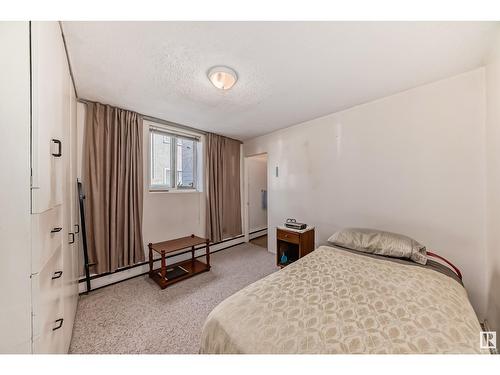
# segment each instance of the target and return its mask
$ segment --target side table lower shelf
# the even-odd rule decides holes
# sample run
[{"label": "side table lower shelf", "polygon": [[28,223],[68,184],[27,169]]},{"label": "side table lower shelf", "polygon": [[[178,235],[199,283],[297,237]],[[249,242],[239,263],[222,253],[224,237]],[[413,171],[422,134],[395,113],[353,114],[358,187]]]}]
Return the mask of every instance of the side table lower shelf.
[{"label": "side table lower shelf", "polygon": [[194,259],[195,260],[190,259],[173,264],[169,265],[168,268],[181,267],[188,272],[181,276],[176,277],[171,279],[163,278],[161,275],[161,267],[153,270],[149,272],[149,276],[163,289],[179,281],[181,281],[200,273],[210,271],[210,266],[198,260]]}]

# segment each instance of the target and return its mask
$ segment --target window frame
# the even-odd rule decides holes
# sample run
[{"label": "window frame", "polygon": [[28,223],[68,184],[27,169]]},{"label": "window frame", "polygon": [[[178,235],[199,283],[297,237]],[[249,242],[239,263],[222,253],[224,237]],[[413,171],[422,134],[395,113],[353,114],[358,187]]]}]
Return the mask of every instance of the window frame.
[{"label": "window frame", "polygon": [[[193,134],[185,134],[168,129],[164,129],[158,126],[150,125],[148,131],[149,138],[148,143],[149,150],[148,151],[148,190],[151,192],[200,192],[200,181],[198,181],[198,164],[199,160],[198,153],[198,143],[201,143],[201,137]],[[156,134],[171,137],[170,158],[171,169],[170,172],[170,178],[172,182],[172,186],[166,185],[152,184],[154,161],[154,148],[153,135]],[[193,141],[193,187],[187,186],[178,186],[177,165],[177,157],[178,139],[183,139]]]},{"label": "window frame", "polygon": [[[174,181],[175,189],[184,191],[189,190],[197,190],[198,182],[198,172],[198,148],[196,142],[200,141],[193,138],[189,138],[184,136],[175,136],[173,138],[175,145],[173,153],[176,154],[173,161],[174,169],[173,167]],[[177,141],[179,139],[189,140],[193,142],[193,187],[185,186],[179,186],[178,184],[177,155],[177,150],[178,146]]]}]

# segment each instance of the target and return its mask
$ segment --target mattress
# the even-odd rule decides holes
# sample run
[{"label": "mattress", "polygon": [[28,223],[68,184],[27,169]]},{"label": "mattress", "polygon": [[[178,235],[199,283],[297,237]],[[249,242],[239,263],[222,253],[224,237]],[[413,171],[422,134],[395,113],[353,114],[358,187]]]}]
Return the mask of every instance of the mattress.
[{"label": "mattress", "polygon": [[468,298],[465,288],[450,275],[427,267],[421,267],[402,261],[395,261],[327,246],[321,246],[311,253],[288,266],[248,286],[226,299],[209,314],[203,328],[200,353],[306,354],[393,353],[488,353],[479,347],[481,327]]}]

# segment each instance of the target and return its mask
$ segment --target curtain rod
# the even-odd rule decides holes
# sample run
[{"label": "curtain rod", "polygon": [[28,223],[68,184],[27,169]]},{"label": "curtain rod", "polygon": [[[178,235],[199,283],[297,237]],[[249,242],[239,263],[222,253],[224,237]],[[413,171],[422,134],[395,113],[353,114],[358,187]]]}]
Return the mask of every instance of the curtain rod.
[{"label": "curtain rod", "polygon": [[[201,130],[191,127],[168,121],[150,116],[142,114],[143,113],[135,112],[137,113],[145,120],[154,122],[166,125],[171,126],[189,131],[198,133],[204,135],[209,134],[205,131]],[[82,99],[79,98],[77,101],[85,104],[92,103],[97,103],[95,102],[90,100]]]},{"label": "curtain rod", "polygon": [[[196,132],[203,135],[207,135],[209,133],[208,132],[198,129],[189,126],[176,123],[150,116],[142,114],[143,113],[135,112],[137,113],[144,119],[150,121],[155,122],[169,126],[177,127],[178,128],[193,132]],[[77,101],[85,104],[90,103],[96,103],[96,102],[89,100],[78,98]],[[243,144],[243,141],[233,138],[225,136],[223,137],[225,137],[236,141],[242,144]]]}]

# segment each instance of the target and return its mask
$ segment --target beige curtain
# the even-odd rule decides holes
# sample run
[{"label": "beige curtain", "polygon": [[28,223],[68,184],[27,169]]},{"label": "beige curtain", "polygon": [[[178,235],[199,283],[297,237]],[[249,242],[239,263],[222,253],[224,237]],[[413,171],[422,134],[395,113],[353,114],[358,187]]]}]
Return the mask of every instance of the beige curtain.
[{"label": "beige curtain", "polygon": [[85,208],[89,258],[91,263],[96,263],[94,271],[99,274],[114,271],[121,267],[134,264],[144,260],[142,232],[143,186],[143,127],[141,117],[136,113],[97,103],[88,103],[87,108],[84,143],[84,172],[83,180],[86,197]]},{"label": "beige curtain", "polygon": [[240,176],[240,142],[229,138],[210,133],[207,136],[206,159],[207,203],[207,235],[211,241],[216,242],[242,234],[241,211]]}]

